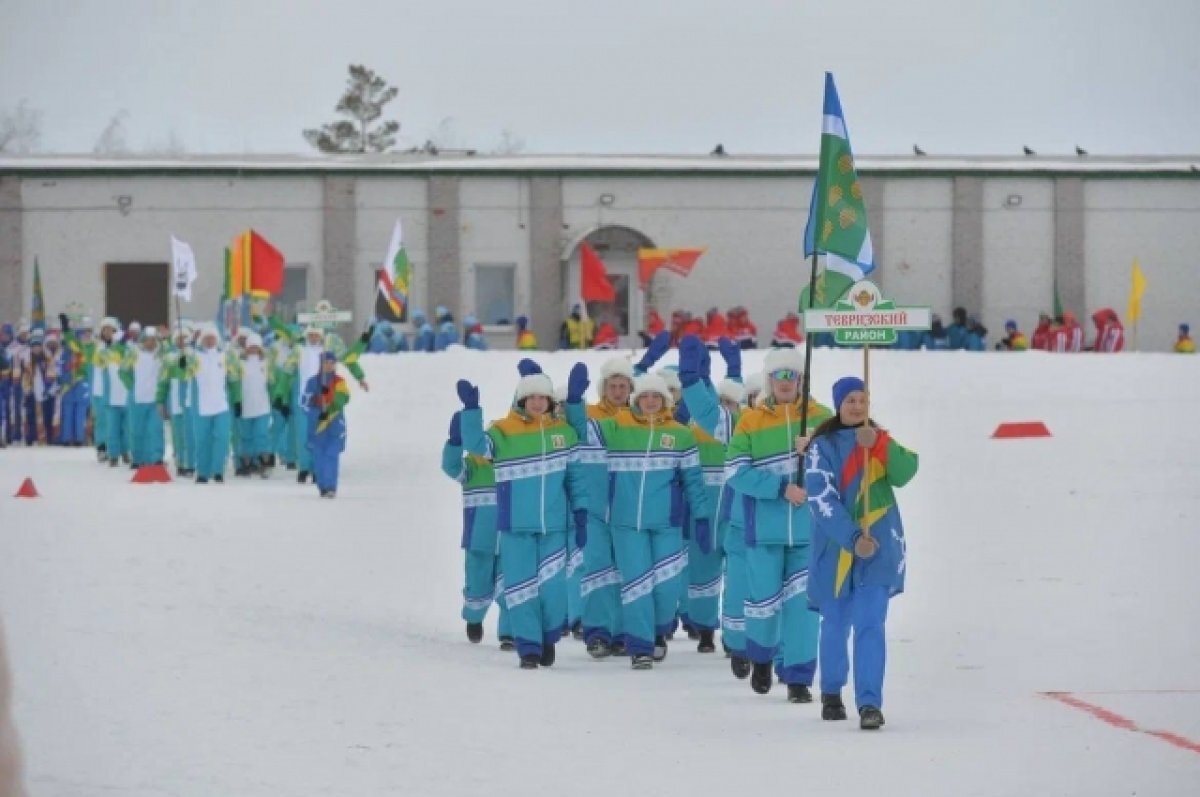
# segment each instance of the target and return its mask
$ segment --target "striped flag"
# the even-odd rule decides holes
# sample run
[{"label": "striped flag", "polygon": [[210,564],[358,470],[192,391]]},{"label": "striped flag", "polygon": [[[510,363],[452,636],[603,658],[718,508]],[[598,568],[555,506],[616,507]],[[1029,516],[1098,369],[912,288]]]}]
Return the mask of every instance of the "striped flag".
[{"label": "striped flag", "polygon": [[639,284],[642,291],[646,290],[652,277],[658,269],[663,268],[684,277],[688,276],[699,258],[705,253],[706,249],[702,248],[675,248],[671,249],[657,248],[639,248],[637,254],[639,270]]},{"label": "striped flag", "polygon": [[[862,187],[857,176],[848,131],[832,74],[826,72],[823,123],[818,172],[814,184],[804,243],[806,258],[816,253],[826,254],[825,267],[818,280],[813,306],[830,306],[844,295],[852,284],[864,278],[876,268]],[[809,306],[807,287],[801,298],[801,309]]]},{"label": "striped flag", "polygon": [[377,271],[377,287],[389,305],[396,318],[401,318],[409,295],[411,279],[411,266],[404,243],[401,221],[397,219],[382,267]]}]

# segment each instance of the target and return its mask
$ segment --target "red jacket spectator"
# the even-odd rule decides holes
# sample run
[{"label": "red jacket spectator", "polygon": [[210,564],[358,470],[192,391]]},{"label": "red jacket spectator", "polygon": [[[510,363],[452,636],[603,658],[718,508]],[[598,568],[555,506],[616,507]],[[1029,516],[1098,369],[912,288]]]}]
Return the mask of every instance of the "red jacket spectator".
[{"label": "red jacket spectator", "polygon": [[601,323],[594,336],[592,348],[597,350],[602,349],[614,349],[618,347],[619,339],[617,332],[611,323],[606,321]]},{"label": "red jacket spectator", "polygon": [[1071,352],[1079,352],[1083,351],[1084,338],[1084,332],[1081,325],[1078,322],[1073,312],[1065,311],[1063,317],[1063,326],[1066,331],[1066,351]]},{"label": "red jacket spectator", "polygon": [[1049,351],[1059,353],[1064,353],[1068,351],[1069,339],[1070,337],[1069,330],[1065,323],[1056,323],[1050,328],[1049,337]]},{"label": "red jacket spectator", "polygon": [[778,323],[773,336],[772,345],[783,347],[804,345],[804,335],[799,328],[800,319],[797,313],[790,312]]},{"label": "red jacket spectator", "polygon": [[715,348],[722,337],[730,338],[730,331],[724,315],[716,308],[711,308],[707,314],[707,323],[702,338],[705,344],[710,348]]},{"label": "red jacket spectator", "polygon": [[648,315],[646,327],[646,332],[652,339],[665,330],[665,324],[655,308],[651,308]]},{"label": "red jacket spectator", "polygon": [[1039,315],[1038,324],[1032,334],[1030,348],[1036,350],[1051,351],[1051,342],[1052,326],[1050,317],[1044,313]]},{"label": "red jacket spectator", "polygon": [[739,306],[731,309],[729,313],[729,330],[732,337],[742,349],[755,348],[757,344],[757,328],[751,321],[745,308]]},{"label": "red jacket spectator", "polygon": [[1095,352],[1112,353],[1123,351],[1124,343],[1124,329],[1115,311],[1110,308],[1103,308],[1092,314],[1092,319],[1097,328],[1097,337],[1093,348]]}]

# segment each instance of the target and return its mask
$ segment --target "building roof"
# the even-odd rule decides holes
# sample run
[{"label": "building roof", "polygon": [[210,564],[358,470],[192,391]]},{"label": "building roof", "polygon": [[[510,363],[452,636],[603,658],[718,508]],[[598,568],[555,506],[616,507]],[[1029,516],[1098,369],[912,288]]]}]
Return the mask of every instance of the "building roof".
[{"label": "building roof", "polygon": [[[435,155],[423,152],[358,155],[280,154],[124,156],[75,155],[0,155],[0,174],[75,175],[94,174],[391,174],[400,175],[457,174],[483,175],[496,174],[616,175],[775,176],[812,175],[817,169],[817,155],[744,155],[722,156],[669,155],[543,155],[537,154],[491,155],[459,151]],[[1200,177],[1200,155],[1138,156],[1067,155],[963,156],[864,155],[855,158],[860,175],[935,176],[971,175],[1186,176]]]}]

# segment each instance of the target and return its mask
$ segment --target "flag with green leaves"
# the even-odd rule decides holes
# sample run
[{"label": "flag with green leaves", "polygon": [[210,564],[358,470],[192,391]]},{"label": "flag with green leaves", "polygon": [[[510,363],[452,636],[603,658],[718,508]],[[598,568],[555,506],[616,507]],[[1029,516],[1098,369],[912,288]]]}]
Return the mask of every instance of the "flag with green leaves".
[{"label": "flag with green leaves", "polygon": [[44,331],[46,327],[46,315],[42,284],[40,273],[40,266],[37,257],[35,257],[31,313],[31,329]]},{"label": "flag with green leaves", "polygon": [[857,175],[846,124],[832,74],[827,72],[825,82],[823,126],[818,171],[814,184],[805,234],[805,255],[810,258],[814,253],[826,255],[824,265],[818,275],[816,290],[810,300],[807,285],[801,295],[800,307],[831,307],[856,282],[863,279],[875,269],[875,261],[862,188]]}]

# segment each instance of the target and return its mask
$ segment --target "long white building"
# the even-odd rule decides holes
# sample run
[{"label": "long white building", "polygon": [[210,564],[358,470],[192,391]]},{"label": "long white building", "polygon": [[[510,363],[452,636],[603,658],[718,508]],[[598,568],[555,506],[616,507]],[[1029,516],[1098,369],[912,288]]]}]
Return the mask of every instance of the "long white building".
[{"label": "long white building", "polygon": [[[291,156],[209,156],[162,159],[37,156],[0,158],[0,320],[28,317],[36,257],[50,314],[76,302],[91,314],[162,323],[175,316],[169,297],[169,238],[173,234],[194,246],[201,273],[185,317],[212,318],[222,287],[222,250],[237,233],[251,226],[284,251],[288,264],[283,304],[303,308],[325,297],[363,323],[377,310],[374,269],[382,259],[395,221],[400,219],[414,271],[411,308],[449,307],[459,320],[472,312],[486,324],[496,345],[511,341],[511,320],[527,314],[544,347],[553,347],[561,319],[578,297],[578,247],[586,239],[597,247],[618,287],[621,331],[633,337],[650,302],[666,316],[671,309],[747,306],[765,344],[777,319],[793,308],[807,275],[802,243],[816,157],[536,156],[392,155],[346,158]],[[995,341],[1009,317],[1031,331],[1038,312],[1052,309],[1055,283],[1065,307],[1085,320],[1095,309],[1110,305],[1124,318],[1133,259],[1138,258],[1149,283],[1137,338],[1139,350],[1169,350],[1179,321],[1200,322],[1200,157],[863,157],[858,160],[879,267],[873,276],[887,294],[905,304],[928,305],[946,317],[956,305],[981,318]],[[708,248],[689,278],[660,272],[646,297],[637,290],[635,252],[639,246]]]}]

